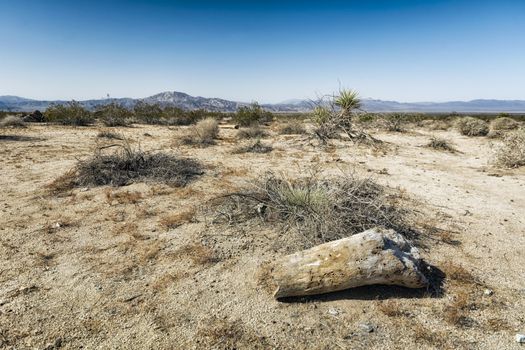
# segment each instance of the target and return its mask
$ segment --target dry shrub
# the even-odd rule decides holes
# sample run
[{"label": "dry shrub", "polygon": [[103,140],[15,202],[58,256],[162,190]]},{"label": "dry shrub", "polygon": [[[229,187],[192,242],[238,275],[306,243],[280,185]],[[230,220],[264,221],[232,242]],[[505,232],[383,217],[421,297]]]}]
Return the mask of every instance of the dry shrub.
[{"label": "dry shrub", "polygon": [[447,139],[438,137],[436,136],[432,136],[429,142],[426,146],[437,150],[441,150],[450,152],[454,153],[457,151],[451,144]]},{"label": "dry shrub", "polygon": [[511,118],[507,117],[501,117],[494,119],[490,124],[490,129],[493,130],[512,130],[518,128],[519,124],[517,121]]},{"label": "dry shrub", "polygon": [[289,228],[296,228],[304,239],[303,246],[310,246],[346,237],[377,226],[393,229],[400,233],[413,238],[416,233],[408,227],[406,220],[407,211],[398,207],[395,198],[386,194],[386,189],[369,179],[360,179],[351,175],[347,175],[331,178],[325,178],[314,172],[308,176],[296,179],[290,179],[270,173],[255,181],[251,187],[239,192],[231,194],[226,197],[230,199],[230,222],[248,219],[259,216],[266,221],[277,221]]},{"label": "dry shrub", "polygon": [[260,139],[248,143],[244,145],[242,145],[234,149],[233,152],[234,154],[247,153],[267,153],[271,152],[274,148],[270,145],[267,145],[263,143],[262,143]]},{"label": "dry shrub", "polygon": [[118,140],[122,140],[125,138],[121,135],[110,131],[105,130],[101,130],[97,135],[98,138],[102,138]]},{"label": "dry shrub", "polygon": [[496,149],[495,154],[495,158],[494,163],[499,166],[510,168],[517,168],[525,165],[525,129],[518,130],[509,132],[503,137],[502,144]]},{"label": "dry shrub", "polygon": [[[203,174],[202,165],[195,160],[187,158],[180,158],[176,156],[163,153],[146,153],[138,149],[133,149],[128,143],[121,145],[114,145],[97,148],[93,156],[85,160],[80,160],[73,169],[50,185],[51,190],[62,191],[78,187],[85,187],[109,185],[116,186],[123,186],[131,183],[148,181],[164,183],[177,187],[182,187],[192,181],[198,176]],[[102,151],[113,147],[117,147],[116,151],[106,154]]]},{"label": "dry shrub", "polygon": [[406,120],[407,119],[406,115],[398,113],[392,114],[384,114],[380,120],[379,126],[388,131],[393,132],[405,132]]},{"label": "dry shrub", "polygon": [[160,223],[163,226],[167,229],[173,229],[187,223],[193,222],[195,216],[195,212],[196,212],[195,208],[191,208],[184,211],[177,213],[167,215],[161,218]]},{"label": "dry shrub", "polygon": [[445,119],[441,120],[432,119],[430,120],[424,120],[419,123],[421,126],[430,130],[437,131],[445,131],[450,129],[451,125],[450,121]]},{"label": "dry shrub", "polygon": [[462,135],[469,136],[486,136],[489,131],[488,123],[483,120],[475,118],[468,116],[463,117],[459,117],[456,122],[456,126],[458,130]]},{"label": "dry shrub", "polygon": [[189,133],[183,136],[181,140],[183,144],[192,145],[209,145],[214,144],[218,136],[219,132],[219,126],[217,120],[213,118],[207,118],[200,121],[190,129]]},{"label": "dry shrub", "polygon": [[460,289],[453,297],[453,300],[445,307],[444,312],[444,319],[449,323],[456,326],[461,327],[470,327],[474,325],[475,321],[468,316],[470,311],[476,310],[477,306],[473,297],[471,293],[464,289]]},{"label": "dry shrub", "polygon": [[242,139],[262,138],[268,136],[267,134],[261,127],[257,126],[251,126],[253,127],[244,128],[240,129],[237,133],[237,138]]},{"label": "dry shrub", "polygon": [[282,135],[292,135],[296,134],[297,135],[302,134],[306,134],[307,132],[304,126],[301,122],[297,121],[292,121],[280,126],[278,132]]},{"label": "dry shrub", "polygon": [[21,118],[16,116],[10,115],[11,116],[7,116],[2,120],[0,122],[0,127],[7,128],[7,127],[14,128],[25,128],[26,124]]},{"label": "dry shrub", "polygon": [[384,314],[389,317],[410,317],[411,315],[410,311],[404,310],[402,309],[399,301],[395,300],[384,300],[386,301],[381,301],[378,307],[380,311]]}]

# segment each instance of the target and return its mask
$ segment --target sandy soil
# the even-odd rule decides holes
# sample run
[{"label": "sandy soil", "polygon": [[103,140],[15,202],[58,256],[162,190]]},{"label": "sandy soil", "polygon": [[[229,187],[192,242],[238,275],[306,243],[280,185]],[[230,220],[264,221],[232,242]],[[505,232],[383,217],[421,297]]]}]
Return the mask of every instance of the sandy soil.
[{"label": "sandy soil", "polygon": [[[25,130],[0,130],[0,134],[24,136],[20,139],[0,138],[0,348],[11,349],[206,349],[415,349],[520,349],[513,336],[525,331],[525,169],[503,170],[490,167],[493,139],[461,137],[457,132],[415,129],[407,133],[374,133],[389,145],[383,153],[342,141],[323,149],[303,135],[285,136],[274,134],[265,141],[275,148],[269,154],[233,154],[235,130],[223,129],[218,144],[207,148],[181,147],[173,143],[184,129],[141,125],[117,130],[147,151],[160,150],[197,158],[207,167],[204,175],[183,189],[164,185],[140,183],[118,188],[105,187],[78,189],[64,195],[51,195],[45,186],[74,166],[77,160],[89,156],[100,141],[97,127],[76,128],[35,124]],[[262,264],[289,252],[284,235],[277,227],[255,220],[236,226],[211,222],[209,200],[220,194],[231,191],[269,170],[295,176],[319,165],[327,174],[351,170],[403,193],[419,218],[419,225],[426,228],[418,242],[425,260],[446,272],[445,293],[439,297],[395,287],[369,287],[291,302],[277,302],[258,280]],[[432,133],[450,139],[460,152],[448,153],[423,147]]]}]

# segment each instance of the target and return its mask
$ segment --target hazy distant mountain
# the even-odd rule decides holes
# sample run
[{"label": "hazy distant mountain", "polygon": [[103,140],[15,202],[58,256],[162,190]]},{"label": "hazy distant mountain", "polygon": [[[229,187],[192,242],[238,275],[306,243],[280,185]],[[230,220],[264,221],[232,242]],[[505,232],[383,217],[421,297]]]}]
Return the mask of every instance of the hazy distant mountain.
[{"label": "hazy distant mountain", "polygon": [[[464,113],[499,112],[518,112],[525,113],[525,100],[481,100],[464,101],[407,103],[370,99],[363,99],[363,109],[372,112],[460,112]],[[128,108],[132,108],[139,101],[151,104],[157,103],[166,106],[173,106],[188,110],[203,109],[213,111],[234,112],[241,106],[249,105],[248,103],[232,101],[216,98],[195,97],[181,92],[164,92],[141,99],[124,98],[112,99],[85,100],[80,102],[84,107],[92,110],[99,105],[104,105],[114,102],[121,104]],[[13,96],[0,96],[0,110],[22,111],[45,110],[51,103],[66,103],[67,101],[45,101],[34,100]],[[262,104],[265,109],[275,112],[304,112],[312,109],[312,104],[310,100],[293,99],[274,104]]]}]

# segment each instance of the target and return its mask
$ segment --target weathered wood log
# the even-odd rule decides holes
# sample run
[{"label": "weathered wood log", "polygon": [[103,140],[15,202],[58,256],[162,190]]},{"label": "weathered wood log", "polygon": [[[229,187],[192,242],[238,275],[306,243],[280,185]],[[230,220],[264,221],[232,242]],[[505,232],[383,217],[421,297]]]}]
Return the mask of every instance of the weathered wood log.
[{"label": "weathered wood log", "polygon": [[346,238],[316,246],[310,249],[298,252],[284,257],[275,262],[272,269],[271,276],[277,288],[274,294],[275,298],[310,295],[332,292],[360,286],[376,284],[397,285],[412,288],[421,288],[427,286],[428,282],[421,270],[422,265],[417,248],[413,247],[404,237],[392,230],[386,230],[375,228]]}]

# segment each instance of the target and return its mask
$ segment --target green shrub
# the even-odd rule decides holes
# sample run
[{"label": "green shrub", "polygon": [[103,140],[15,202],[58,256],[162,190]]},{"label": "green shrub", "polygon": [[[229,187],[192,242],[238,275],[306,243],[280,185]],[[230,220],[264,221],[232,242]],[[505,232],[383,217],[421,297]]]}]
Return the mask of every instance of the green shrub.
[{"label": "green shrub", "polygon": [[233,118],[235,123],[241,126],[249,126],[258,124],[264,122],[269,122],[273,120],[273,115],[270,111],[265,111],[259,104],[255,102],[248,106],[244,106],[239,108],[235,114]]},{"label": "green shrub", "polygon": [[141,123],[154,125],[161,124],[166,124],[166,121],[163,108],[157,104],[148,104],[144,102],[140,101],[134,106],[133,110],[136,121]]},{"label": "green shrub", "polygon": [[484,121],[480,119],[475,118],[468,116],[463,117],[459,117],[456,122],[456,126],[458,130],[462,135],[471,136],[485,136],[488,134],[489,130],[488,124]]},{"label": "green shrub", "polygon": [[65,125],[84,126],[90,125],[94,122],[94,118],[92,114],[82,106],[78,101],[72,101],[65,104],[55,104],[48,107],[44,114],[45,118],[47,122],[57,123]]},{"label": "green shrub", "polygon": [[131,120],[133,116],[132,112],[124,107],[116,103],[112,103],[107,105],[101,106],[98,107],[95,116],[106,126],[111,127],[124,126],[128,126],[131,124]]}]

